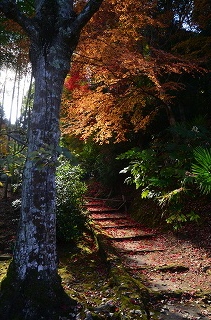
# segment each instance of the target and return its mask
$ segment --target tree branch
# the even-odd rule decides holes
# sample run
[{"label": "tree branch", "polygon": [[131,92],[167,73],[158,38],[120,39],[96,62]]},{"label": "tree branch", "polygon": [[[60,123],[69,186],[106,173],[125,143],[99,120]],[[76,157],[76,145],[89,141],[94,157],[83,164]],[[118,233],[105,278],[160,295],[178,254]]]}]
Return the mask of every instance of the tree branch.
[{"label": "tree branch", "polygon": [[0,0],[0,10],[7,18],[12,20],[18,23],[29,36],[34,34],[35,32],[36,34],[36,29],[31,19],[27,17],[24,13],[20,11],[17,5],[15,0]]},{"label": "tree branch", "polygon": [[72,29],[80,32],[82,29],[88,22],[92,17],[99,9],[103,1],[104,0],[90,0],[77,17],[74,22],[72,26],[74,28]]}]

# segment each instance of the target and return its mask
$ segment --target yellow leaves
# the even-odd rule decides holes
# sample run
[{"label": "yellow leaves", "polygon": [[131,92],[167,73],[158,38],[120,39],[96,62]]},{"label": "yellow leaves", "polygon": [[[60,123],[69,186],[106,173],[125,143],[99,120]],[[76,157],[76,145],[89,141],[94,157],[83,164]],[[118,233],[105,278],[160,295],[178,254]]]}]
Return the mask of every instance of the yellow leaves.
[{"label": "yellow leaves", "polygon": [[63,134],[68,134],[77,136],[85,140],[92,136],[94,140],[100,143],[107,143],[111,140],[117,142],[126,140],[126,133],[130,130],[138,131],[139,130],[145,130],[150,121],[151,116],[143,116],[141,110],[146,107],[146,100],[144,94],[136,88],[131,86],[120,94],[115,95],[115,90],[121,90],[118,87],[118,82],[110,81],[110,87],[113,93],[109,92],[109,88],[105,91],[106,88],[100,87],[94,91],[91,90],[88,92],[75,99],[67,101],[68,100],[63,99],[62,108],[64,115],[61,120],[61,129]]},{"label": "yellow leaves", "polygon": [[90,135],[95,135],[95,140],[100,141],[108,141],[113,135],[113,129],[115,132],[115,127],[118,127],[119,122],[112,109],[113,107],[113,102],[112,95],[108,94],[104,94],[101,92],[91,92],[91,94],[87,94],[77,101],[77,108],[74,104],[74,102],[69,102],[66,106],[66,117],[61,118],[64,125],[62,128],[62,132],[65,134],[73,134],[81,137],[86,140]]}]

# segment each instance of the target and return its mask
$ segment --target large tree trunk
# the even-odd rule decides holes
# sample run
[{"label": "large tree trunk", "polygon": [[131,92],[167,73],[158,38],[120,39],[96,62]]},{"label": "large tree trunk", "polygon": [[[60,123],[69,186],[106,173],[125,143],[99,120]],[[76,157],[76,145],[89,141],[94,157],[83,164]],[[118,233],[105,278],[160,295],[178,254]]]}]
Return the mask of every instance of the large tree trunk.
[{"label": "large tree trunk", "polygon": [[[35,92],[34,103],[29,131],[28,144],[28,153],[23,176],[22,199],[22,212],[17,244],[15,250],[14,257],[14,261],[18,274],[19,279],[25,279],[27,273],[36,270],[41,279],[48,279],[57,272],[56,258],[55,199],[55,173],[57,157],[57,148],[59,140],[59,113],[62,85],[68,69],[64,70],[52,66],[52,61],[60,61],[63,66],[69,65],[70,57],[70,53],[67,59],[59,57],[58,53],[52,54],[57,43],[55,40],[55,44],[50,48],[48,53],[44,52],[41,47],[36,49],[41,51],[38,58],[34,62]],[[60,46],[62,51],[64,51],[64,46]]]},{"label": "large tree trunk", "polygon": [[57,148],[60,134],[59,127],[59,113],[63,83],[69,69],[70,59],[78,41],[80,31],[98,9],[103,0],[90,0],[78,16],[73,11],[73,0],[35,0],[35,16],[30,18],[20,11],[15,1],[7,0],[1,0],[0,8],[6,16],[18,22],[28,34],[31,42],[30,56],[35,83],[35,94],[28,139],[28,151],[23,176],[21,216],[13,260],[9,268],[6,279],[3,281],[1,289],[0,314],[2,320],[59,320],[61,316],[66,316],[70,319],[75,319],[75,313],[72,313],[73,301],[65,295],[57,270],[56,237],[56,213],[55,174],[57,158]]},{"label": "large tree trunk", "polygon": [[32,43],[32,57],[33,69],[35,80],[35,94],[28,139],[28,151],[23,175],[22,198],[22,207],[17,240],[14,252],[14,258],[10,268],[10,275],[15,281],[11,282],[9,295],[10,299],[15,296],[17,300],[15,304],[5,307],[3,319],[37,319],[58,319],[58,315],[67,307],[68,301],[63,292],[60,279],[58,275],[56,246],[55,175],[57,156],[57,148],[59,140],[59,114],[61,95],[64,79],[69,68],[70,57],[72,52],[65,43],[62,45],[60,37],[55,37],[53,43],[47,50],[36,43]]}]

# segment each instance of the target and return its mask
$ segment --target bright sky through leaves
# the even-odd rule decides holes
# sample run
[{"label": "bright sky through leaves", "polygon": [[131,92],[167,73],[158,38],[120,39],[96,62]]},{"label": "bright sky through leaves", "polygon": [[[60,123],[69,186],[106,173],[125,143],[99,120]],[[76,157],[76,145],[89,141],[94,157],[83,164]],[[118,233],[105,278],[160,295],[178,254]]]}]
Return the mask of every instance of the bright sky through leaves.
[{"label": "bright sky through leaves", "polygon": [[[14,85],[15,76],[15,72],[14,71],[10,71],[2,70],[0,73],[0,102],[3,106],[6,118],[9,120],[11,114],[11,123],[13,123],[14,124],[16,120],[20,115],[21,106],[23,98],[26,95],[29,88],[30,78],[30,74],[27,74],[26,77],[24,75],[20,80],[20,81],[17,80]],[[6,83],[5,81],[6,78]],[[4,88],[5,85],[5,90]]]}]

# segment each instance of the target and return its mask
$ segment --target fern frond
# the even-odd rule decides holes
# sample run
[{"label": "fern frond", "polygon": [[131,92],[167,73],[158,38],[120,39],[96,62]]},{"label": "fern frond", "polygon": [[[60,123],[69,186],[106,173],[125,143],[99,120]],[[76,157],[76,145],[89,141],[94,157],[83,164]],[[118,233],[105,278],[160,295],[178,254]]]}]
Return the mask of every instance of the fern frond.
[{"label": "fern frond", "polygon": [[193,152],[196,163],[192,163],[192,172],[194,175],[197,183],[198,183],[202,193],[207,194],[211,193],[211,149],[207,149],[200,147],[196,147]]}]

